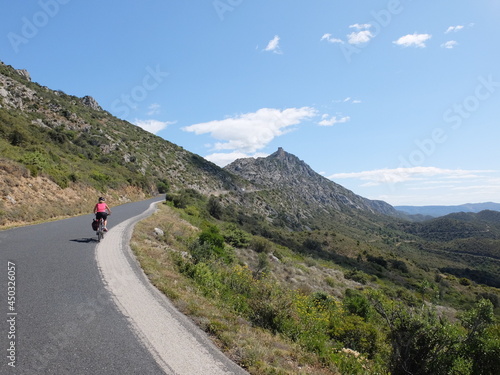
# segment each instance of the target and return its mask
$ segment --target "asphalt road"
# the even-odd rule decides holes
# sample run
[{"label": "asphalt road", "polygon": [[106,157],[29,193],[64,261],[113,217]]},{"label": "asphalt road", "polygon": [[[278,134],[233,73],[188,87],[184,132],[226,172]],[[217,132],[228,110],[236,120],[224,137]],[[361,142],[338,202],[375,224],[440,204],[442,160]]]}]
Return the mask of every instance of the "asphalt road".
[{"label": "asphalt road", "polygon": [[[164,198],[159,198],[113,207],[108,224],[109,232],[101,243],[97,243],[90,225],[93,218],[91,214],[59,221],[13,229],[0,232],[0,310],[2,314],[0,329],[0,374],[180,374],[192,375],[245,373],[221,355],[195,327],[169,304],[168,300],[148,284],[144,276],[126,247],[133,224],[153,203]],[[212,362],[196,362],[198,357],[214,358]],[[183,341],[190,344],[183,347]]]}]

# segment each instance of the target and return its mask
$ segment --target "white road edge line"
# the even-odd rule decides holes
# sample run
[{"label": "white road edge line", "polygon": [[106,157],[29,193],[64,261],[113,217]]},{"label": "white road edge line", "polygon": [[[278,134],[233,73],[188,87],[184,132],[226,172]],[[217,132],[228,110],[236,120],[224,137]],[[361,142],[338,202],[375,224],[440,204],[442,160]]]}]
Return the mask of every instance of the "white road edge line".
[{"label": "white road edge line", "polygon": [[133,255],[129,244],[133,228],[136,223],[154,213],[156,209],[156,203],[152,203],[146,211],[117,225],[110,230],[96,247],[96,260],[102,278],[115,303],[121,312],[127,317],[134,332],[151,353],[165,373],[173,375],[191,375],[195,374],[212,375],[228,375],[246,372],[226,358],[201,330],[175,308],[164,295],[152,286]]}]

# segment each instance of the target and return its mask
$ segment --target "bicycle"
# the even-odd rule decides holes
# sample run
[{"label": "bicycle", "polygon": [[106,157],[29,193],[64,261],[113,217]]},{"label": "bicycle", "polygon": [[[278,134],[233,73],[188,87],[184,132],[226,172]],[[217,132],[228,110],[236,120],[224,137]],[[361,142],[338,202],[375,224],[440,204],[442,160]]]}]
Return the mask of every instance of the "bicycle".
[{"label": "bicycle", "polygon": [[96,232],[97,236],[97,241],[100,242],[104,237],[104,220],[101,218],[100,217],[98,228]]}]

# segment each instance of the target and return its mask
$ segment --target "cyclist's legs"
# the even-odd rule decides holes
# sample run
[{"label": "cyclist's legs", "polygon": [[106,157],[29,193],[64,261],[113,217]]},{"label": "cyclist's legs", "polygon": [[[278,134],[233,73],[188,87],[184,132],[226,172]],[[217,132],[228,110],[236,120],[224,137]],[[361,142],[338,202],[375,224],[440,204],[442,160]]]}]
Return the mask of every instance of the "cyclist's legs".
[{"label": "cyclist's legs", "polygon": [[106,229],[107,222],[107,218],[108,214],[105,212],[97,212],[96,215],[96,219],[98,220],[102,219],[103,221],[104,226]]}]

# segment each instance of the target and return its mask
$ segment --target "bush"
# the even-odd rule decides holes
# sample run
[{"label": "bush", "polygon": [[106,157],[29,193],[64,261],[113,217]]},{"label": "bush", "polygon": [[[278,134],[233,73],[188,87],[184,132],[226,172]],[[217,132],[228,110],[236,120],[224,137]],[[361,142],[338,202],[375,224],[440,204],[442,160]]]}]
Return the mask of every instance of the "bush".
[{"label": "bush", "polygon": [[393,268],[394,269],[400,270],[403,273],[409,273],[409,270],[407,265],[404,261],[400,260],[392,260],[390,261]]},{"label": "bush", "polygon": [[171,193],[167,193],[166,196],[166,201],[170,202],[177,208],[183,209],[187,207],[187,202],[188,204],[187,198],[186,196],[179,194]]},{"label": "bush", "polygon": [[11,145],[16,146],[21,146],[29,141],[29,136],[24,133],[17,130],[15,130],[10,134],[9,139],[9,141]]},{"label": "bush", "polygon": [[471,281],[469,279],[465,278],[460,278],[459,283],[464,286],[469,286],[471,285]]},{"label": "bush", "polygon": [[32,152],[28,152],[24,155],[20,161],[28,168],[33,176],[37,176],[41,172],[45,170],[50,167],[49,161],[46,155],[39,151],[34,151]]},{"label": "bush", "polygon": [[216,197],[212,196],[211,195],[207,204],[207,209],[210,215],[216,219],[221,219],[222,215],[222,207],[219,201]]},{"label": "bush", "polygon": [[365,273],[361,271],[357,270],[353,270],[346,272],[344,275],[345,278],[353,280],[362,284],[367,284],[369,280],[369,276]]},{"label": "bush", "polygon": [[199,236],[197,241],[194,242],[191,247],[191,254],[196,262],[215,260],[221,259],[226,263],[232,262],[233,258],[233,254],[224,246],[224,239],[215,225],[209,225]]},{"label": "bush", "polygon": [[359,316],[367,320],[371,313],[371,305],[368,300],[361,292],[351,289],[346,289],[345,296],[343,302],[344,307],[351,313]]},{"label": "bush", "polygon": [[188,216],[199,217],[200,215],[200,213],[197,207],[195,206],[187,206],[185,209],[186,214],[190,215]]},{"label": "bush", "polygon": [[272,243],[268,240],[262,237],[256,236],[255,235],[250,244],[250,247],[255,251],[259,253],[270,253],[272,249]]},{"label": "bush", "polygon": [[443,317],[438,317],[435,311],[425,305],[419,308],[409,308],[400,302],[388,299],[377,292],[372,292],[369,299],[377,312],[386,323],[389,330],[388,337],[391,343],[392,351],[389,366],[393,375],[413,374],[418,375],[447,374],[495,374],[500,373],[500,363],[497,358],[500,352],[499,328],[494,323],[493,307],[490,301],[484,300],[479,301],[475,307],[461,316],[461,326],[457,323],[453,324]]},{"label": "bush", "polygon": [[223,233],[224,239],[227,243],[237,248],[245,248],[249,247],[251,240],[251,236],[246,232],[238,228],[234,225],[230,225]]},{"label": "bush", "polygon": [[303,247],[306,252],[321,252],[322,250],[322,244],[318,241],[313,239],[307,238],[303,243]]},{"label": "bush", "polygon": [[385,268],[387,268],[388,262],[382,257],[377,257],[369,255],[368,254],[367,259],[369,262],[377,264]]}]

